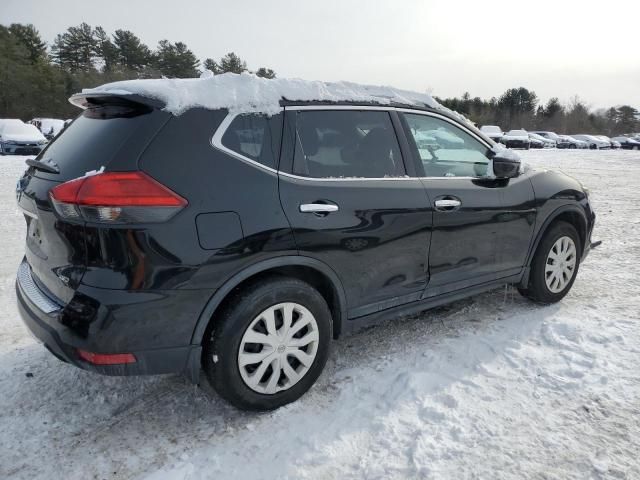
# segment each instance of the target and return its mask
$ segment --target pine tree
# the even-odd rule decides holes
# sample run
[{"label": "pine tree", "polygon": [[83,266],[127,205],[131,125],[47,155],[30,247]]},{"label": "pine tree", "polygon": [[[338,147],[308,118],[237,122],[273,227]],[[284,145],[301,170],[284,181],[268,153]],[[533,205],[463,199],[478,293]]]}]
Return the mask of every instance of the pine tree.
[{"label": "pine tree", "polygon": [[173,44],[167,40],[161,40],[155,53],[155,67],[165,76],[175,78],[191,78],[197,76],[199,62],[195,56],[183,42],[177,42]]},{"label": "pine tree", "polygon": [[9,33],[27,50],[29,59],[31,63],[36,63],[42,61],[46,61],[47,57],[46,44],[41,38],[39,33],[32,24],[22,25],[24,24],[10,24]]},{"label": "pine tree", "polygon": [[52,47],[52,57],[55,62],[64,69],[73,72],[87,72],[95,69],[94,61],[97,56],[98,47],[94,32],[90,25],[83,23],[76,27],[69,27],[65,33],[57,35]]},{"label": "pine tree", "polygon": [[229,72],[239,74],[247,71],[247,66],[246,61],[241,60],[239,56],[233,52],[229,52],[221,60],[220,65],[222,73],[226,73]]},{"label": "pine tree", "polygon": [[208,58],[204,60],[203,64],[203,68],[209,70],[215,75],[223,73],[220,66],[216,61],[211,58]]},{"label": "pine tree", "polygon": [[263,78],[272,79],[276,78],[276,74],[275,74],[274,70],[268,68],[262,67],[256,71],[256,75]]},{"label": "pine tree", "polygon": [[94,29],[94,34],[96,41],[96,53],[102,63],[102,71],[106,73],[113,72],[118,64],[118,52],[117,48],[111,40],[106,32],[102,27],[99,26]]},{"label": "pine tree", "polygon": [[140,71],[151,65],[152,54],[149,48],[131,31],[118,29],[115,32],[112,39],[117,51],[118,62],[123,68],[136,71]]}]

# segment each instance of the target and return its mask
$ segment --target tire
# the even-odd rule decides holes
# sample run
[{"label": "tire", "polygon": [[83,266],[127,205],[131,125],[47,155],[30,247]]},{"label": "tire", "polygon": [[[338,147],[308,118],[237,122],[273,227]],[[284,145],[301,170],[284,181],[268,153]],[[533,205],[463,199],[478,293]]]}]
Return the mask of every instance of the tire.
[{"label": "tire", "polygon": [[[526,288],[519,288],[520,294],[538,303],[545,304],[555,303],[562,299],[571,289],[578,272],[582,248],[579,236],[573,225],[561,221],[553,224],[544,235],[537,249],[532,261],[528,284]],[[570,253],[564,256],[559,242],[564,242],[564,245],[569,245],[567,252],[571,250],[571,241],[573,245],[573,266],[571,267]],[[557,263],[550,257],[552,253],[563,260]],[[559,279],[557,283],[553,280],[554,276]],[[554,262],[558,267],[559,271],[554,268]],[[554,272],[559,272],[555,276]]]},{"label": "tire", "polygon": [[[329,355],[332,336],[332,320],[328,305],[318,291],[305,282],[293,278],[272,276],[250,285],[232,297],[222,312],[204,347],[203,367],[207,379],[219,395],[237,408],[245,410],[266,411],[275,409],[295,401],[310,389],[321,373]],[[284,321],[287,313],[292,311],[290,329],[300,328],[289,341],[280,342],[278,334],[286,337]],[[304,347],[294,345],[316,337]],[[308,322],[301,329],[298,322]],[[253,343],[249,340],[259,340],[266,343]],[[269,327],[268,318],[274,321]],[[308,361],[310,365],[305,365],[301,360]],[[277,367],[279,374],[274,375]],[[241,367],[241,360],[246,363]],[[288,368],[282,363],[287,362]]]},{"label": "tire", "polygon": [[572,144],[570,144],[569,149],[575,149],[577,148],[576,145]]}]

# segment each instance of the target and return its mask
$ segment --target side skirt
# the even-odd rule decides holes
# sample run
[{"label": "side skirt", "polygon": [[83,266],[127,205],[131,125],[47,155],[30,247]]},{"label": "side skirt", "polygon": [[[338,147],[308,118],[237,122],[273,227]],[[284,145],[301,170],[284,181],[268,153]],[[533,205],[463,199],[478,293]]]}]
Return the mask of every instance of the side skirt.
[{"label": "side skirt", "polygon": [[343,333],[352,333],[367,327],[378,324],[388,319],[413,314],[462,299],[488,291],[495,289],[506,284],[519,284],[522,280],[522,273],[514,275],[483,284],[428,298],[360,317],[349,320],[343,324]]}]

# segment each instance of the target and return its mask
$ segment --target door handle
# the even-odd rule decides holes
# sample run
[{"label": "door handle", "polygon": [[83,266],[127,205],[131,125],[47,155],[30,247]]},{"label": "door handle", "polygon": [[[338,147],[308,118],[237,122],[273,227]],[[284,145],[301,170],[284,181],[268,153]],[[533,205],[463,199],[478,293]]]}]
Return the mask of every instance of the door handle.
[{"label": "door handle", "polygon": [[309,204],[301,204],[299,207],[299,211],[302,213],[316,213],[323,214],[321,213],[327,214],[333,212],[337,212],[339,209],[338,205],[334,204],[316,203],[311,203]]},{"label": "door handle", "polygon": [[448,211],[455,210],[461,206],[461,201],[457,199],[451,198],[446,199],[439,199],[435,201],[435,206],[437,210],[441,210]]}]

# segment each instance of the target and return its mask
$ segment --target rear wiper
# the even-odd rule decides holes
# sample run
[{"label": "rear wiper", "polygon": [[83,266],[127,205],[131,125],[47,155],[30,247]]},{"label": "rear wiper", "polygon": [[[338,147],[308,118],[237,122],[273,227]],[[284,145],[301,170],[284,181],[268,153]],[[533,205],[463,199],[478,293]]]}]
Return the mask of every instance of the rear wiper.
[{"label": "rear wiper", "polygon": [[46,160],[47,163],[33,159],[27,159],[25,162],[27,165],[36,169],[49,173],[56,174],[60,173],[59,167],[54,163],[50,160]]}]

